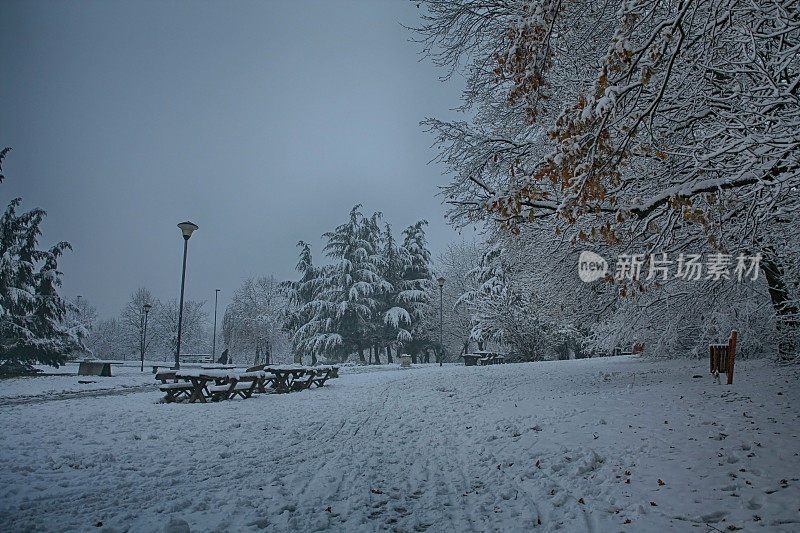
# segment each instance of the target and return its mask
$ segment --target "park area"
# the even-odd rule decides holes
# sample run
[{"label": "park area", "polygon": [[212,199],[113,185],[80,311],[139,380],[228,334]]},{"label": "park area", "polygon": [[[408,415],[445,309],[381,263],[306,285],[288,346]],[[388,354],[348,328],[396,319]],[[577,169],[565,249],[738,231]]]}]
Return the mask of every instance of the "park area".
[{"label": "park area", "polygon": [[75,363],[50,372],[69,374],[0,380],[0,531],[278,531],[297,530],[497,531],[539,529],[546,531],[797,531],[800,526],[800,426],[797,366],[782,368],[767,360],[738,361],[734,385],[715,384],[705,360],[683,359],[663,361],[623,357],[484,366],[434,365],[347,366],[323,387],[282,394],[261,394],[212,403],[165,402],[152,373],[128,366],[114,367],[114,377],[77,377]]}]

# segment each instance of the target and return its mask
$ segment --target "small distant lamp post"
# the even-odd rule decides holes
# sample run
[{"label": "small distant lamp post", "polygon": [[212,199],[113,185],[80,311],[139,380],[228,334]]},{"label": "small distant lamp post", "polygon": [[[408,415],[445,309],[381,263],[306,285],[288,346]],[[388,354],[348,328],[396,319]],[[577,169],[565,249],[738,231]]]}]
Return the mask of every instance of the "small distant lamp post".
[{"label": "small distant lamp post", "polygon": [[143,373],[144,367],[144,360],[146,348],[146,335],[148,316],[149,312],[152,307],[150,304],[146,304],[143,306],[144,316],[144,321],[142,342],[141,353],[141,370]]},{"label": "small distant lamp post", "polygon": [[442,362],[444,354],[443,335],[443,287],[446,280],[442,276],[437,279],[440,291],[440,348],[441,352],[440,359],[440,366],[442,366]]},{"label": "small distant lamp post", "polygon": [[182,328],[182,316],[184,300],[185,276],[188,245],[188,241],[194,231],[198,229],[198,226],[192,222],[186,221],[177,225],[181,230],[184,241],[183,261],[180,298],[179,307],[179,315],[177,335],[177,344],[175,356],[175,369],[180,369],[180,352]]},{"label": "small distant lamp post", "polygon": [[213,331],[212,352],[212,361],[216,361],[215,351],[216,339],[217,314],[218,293],[220,292],[220,289],[215,289],[215,295],[214,318],[214,327]]}]

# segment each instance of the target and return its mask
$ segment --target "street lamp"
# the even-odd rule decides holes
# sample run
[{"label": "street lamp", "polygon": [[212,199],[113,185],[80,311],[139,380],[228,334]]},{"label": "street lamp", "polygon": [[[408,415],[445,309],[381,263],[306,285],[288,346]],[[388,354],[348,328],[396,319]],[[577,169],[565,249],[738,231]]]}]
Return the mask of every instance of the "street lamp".
[{"label": "street lamp", "polygon": [[444,355],[443,334],[443,286],[446,280],[440,276],[437,280],[440,290],[440,348],[441,352],[440,359],[440,366],[442,366],[442,360]]},{"label": "street lamp", "polygon": [[220,291],[220,289],[215,289],[215,295],[214,318],[214,327],[213,331],[212,352],[212,361],[216,361],[215,352],[216,337],[217,315],[217,308],[218,294]]},{"label": "street lamp", "polygon": [[143,304],[144,317],[144,321],[142,342],[141,349],[141,370],[143,373],[144,365],[144,359],[146,348],[146,334],[148,315],[152,307],[150,304]]},{"label": "street lamp", "polygon": [[198,226],[192,222],[186,221],[177,225],[181,230],[184,241],[183,261],[179,310],[177,337],[177,344],[175,356],[175,369],[180,369],[180,351],[182,327],[182,317],[184,298],[185,277],[186,269],[186,261],[187,257],[188,241],[194,231],[198,229]]}]

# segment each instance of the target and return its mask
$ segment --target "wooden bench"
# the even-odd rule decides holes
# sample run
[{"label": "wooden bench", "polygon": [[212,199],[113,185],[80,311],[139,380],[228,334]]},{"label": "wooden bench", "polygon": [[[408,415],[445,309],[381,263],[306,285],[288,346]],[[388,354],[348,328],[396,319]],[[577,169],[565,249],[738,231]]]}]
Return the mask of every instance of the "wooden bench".
[{"label": "wooden bench", "polygon": [[169,403],[179,401],[190,398],[193,390],[193,385],[189,382],[183,381],[179,381],[176,377],[175,371],[168,371],[164,372],[160,372],[156,374],[156,379],[161,381],[160,390],[166,393],[165,401]]},{"label": "wooden bench", "polygon": [[181,354],[180,359],[181,363],[214,363],[213,358],[210,354]]},{"label": "wooden bench", "polygon": [[730,338],[727,344],[713,344],[709,346],[710,358],[710,371],[714,376],[715,380],[720,383],[719,373],[727,373],[727,384],[731,386],[733,378],[738,331],[733,330],[731,334]]},{"label": "wooden bench", "polygon": [[314,384],[318,387],[322,387],[327,380],[331,378],[331,375],[333,371],[332,367],[331,368],[323,369],[318,370],[312,380],[313,384]]},{"label": "wooden bench", "polygon": [[249,369],[238,376],[238,382],[251,382],[255,384],[253,392],[266,393],[266,386],[272,384],[274,380],[274,377],[268,376],[266,372],[262,370],[253,370]]},{"label": "wooden bench", "polygon": [[481,357],[480,355],[472,354],[465,354],[461,356],[464,360],[465,364],[465,366],[477,366],[478,362]]},{"label": "wooden bench", "polygon": [[290,387],[292,391],[299,391],[304,390],[310,388],[314,381],[316,373],[313,371],[308,371],[305,375],[295,378],[291,383]]},{"label": "wooden bench", "polygon": [[235,398],[237,395],[244,399],[250,398],[255,390],[257,384],[257,380],[252,380],[248,381],[244,380],[241,381],[231,377],[226,383],[208,386],[212,401],[220,401]]}]

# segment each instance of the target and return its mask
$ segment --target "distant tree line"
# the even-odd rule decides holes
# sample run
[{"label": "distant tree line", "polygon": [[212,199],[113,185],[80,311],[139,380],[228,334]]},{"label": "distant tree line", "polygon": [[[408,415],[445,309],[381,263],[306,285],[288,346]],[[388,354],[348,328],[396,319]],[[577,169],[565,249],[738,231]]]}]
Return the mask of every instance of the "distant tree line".
[{"label": "distant tree line", "polygon": [[[172,359],[177,348],[178,304],[177,300],[162,301],[154,296],[149,289],[142,287],[133,292],[117,317],[97,321],[91,325],[87,346],[93,355],[103,358],[127,360],[140,358],[143,342],[146,359],[163,361]],[[186,300],[184,304],[181,349],[181,353],[194,353],[211,354],[210,330],[208,324],[208,313],[205,309],[205,302]],[[144,305],[151,305],[147,318],[146,337],[144,336],[145,320]]]}]

